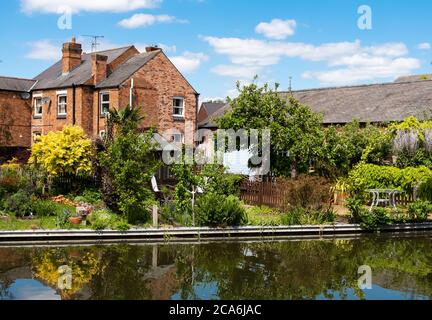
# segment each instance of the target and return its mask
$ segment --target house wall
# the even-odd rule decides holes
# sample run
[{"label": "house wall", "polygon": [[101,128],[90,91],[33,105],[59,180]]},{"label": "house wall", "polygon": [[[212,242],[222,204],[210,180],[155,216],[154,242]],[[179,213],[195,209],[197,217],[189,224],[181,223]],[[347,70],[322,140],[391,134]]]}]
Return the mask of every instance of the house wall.
[{"label": "house wall", "polygon": [[[119,105],[122,107],[129,105],[130,90],[132,77],[134,81],[133,105],[140,107],[145,118],[142,124],[142,128],[148,128],[154,125],[160,134],[173,129],[177,130],[186,135],[186,127],[191,126],[191,134],[185,136],[185,142],[189,144],[194,144],[194,139],[193,135],[196,131],[197,111],[198,97],[195,91],[182,75],[164,54],[159,54],[140,69],[127,81],[123,84],[119,90]],[[180,97],[184,98],[185,104],[185,116],[181,120],[173,116],[173,97]]]},{"label": "house wall", "polygon": [[208,114],[205,107],[201,107],[198,113],[197,118],[198,123],[199,123],[207,119],[208,118]]},{"label": "house wall", "polygon": [[23,99],[20,93],[16,92],[0,91],[0,147],[21,147],[26,148],[30,147],[31,141],[31,131],[30,127],[31,111],[31,99]]},{"label": "house wall", "polygon": [[[92,136],[93,116],[92,108],[93,106],[93,89],[90,87],[75,87],[75,93],[73,88],[50,90],[34,91],[32,97],[32,102],[31,131],[32,135],[39,133],[44,135],[52,131],[60,131],[67,125],[77,125],[81,126],[89,137]],[[57,103],[58,95],[65,93],[67,96],[67,116],[62,116],[58,115]],[[49,102],[42,105],[42,117],[36,117],[34,114],[34,105],[36,97],[49,98]],[[75,120],[74,117],[74,113],[73,108],[75,108]]]}]

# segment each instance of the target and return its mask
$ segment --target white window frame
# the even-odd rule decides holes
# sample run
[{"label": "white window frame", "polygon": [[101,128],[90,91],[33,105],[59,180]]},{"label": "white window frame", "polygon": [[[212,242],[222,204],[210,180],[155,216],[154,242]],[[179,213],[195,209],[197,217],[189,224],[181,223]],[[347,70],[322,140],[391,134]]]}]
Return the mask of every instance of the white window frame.
[{"label": "white window frame", "polygon": [[[173,143],[179,143],[184,144],[184,134],[182,133],[176,133],[172,134],[172,139]],[[179,138],[181,139],[178,139]],[[181,141],[178,141],[179,140]]]},{"label": "white window frame", "polygon": [[[100,115],[102,116],[106,116],[107,113],[109,113],[110,105],[110,92],[101,92],[100,95]],[[108,102],[104,102],[103,100],[103,96],[105,95],[108,95]],[[105,105],[108,104],[108,111],[106,112],[103,111],[103,106]]]},{"label": "white window frame", "polygon": [[[173,97],[172,102],[172,106],[173,116],[176,118],[184,118],[185,114],[185,98],[183,97]],[[176,100],[181,100],[183,102],[182,109],[182,114],[175,114],[175,109],[180,107],[176,107],[174,103],[175,101]]]},{"label": "white window frame", "polygon": [[[41,118],[43,115],[43,100],[42,96],[34,96],[34,108],[33,106],[34,117],[39,118]],[[37,112],[37,101],[40,101],[40,112]]]},{"label": "white window frame", "polygon": [[[63,93],[59,93],[61,94],[57,94],[57,115],[60,116],[67,116],[67,94]],[[61,104],[64,105],[65,112],[60,112],[60,98],[61,98],[64,97],[66,98],[66,102],[64,103]]]}]

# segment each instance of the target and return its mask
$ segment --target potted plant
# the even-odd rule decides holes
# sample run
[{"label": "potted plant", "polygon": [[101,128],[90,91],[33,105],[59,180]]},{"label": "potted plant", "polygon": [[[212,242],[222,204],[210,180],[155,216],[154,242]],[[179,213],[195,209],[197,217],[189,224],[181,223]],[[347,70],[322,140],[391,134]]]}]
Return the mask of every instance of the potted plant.
[{"label": "potted plant", "polygon": [[83,218],[82,216],[76,213],[76,214],[73,215],[68,218],[70,219],[68,219],[70,223],[74,225],[78,225],[82,224]]},{"label": "potted plant", "polygon": [[349,191],[348,193],[349,186],[348,182],[346,178],[339,178],[336,183],[335,187],[334,196],[334,203],[337,205],[344,205],[346,200],[349,198]]}]

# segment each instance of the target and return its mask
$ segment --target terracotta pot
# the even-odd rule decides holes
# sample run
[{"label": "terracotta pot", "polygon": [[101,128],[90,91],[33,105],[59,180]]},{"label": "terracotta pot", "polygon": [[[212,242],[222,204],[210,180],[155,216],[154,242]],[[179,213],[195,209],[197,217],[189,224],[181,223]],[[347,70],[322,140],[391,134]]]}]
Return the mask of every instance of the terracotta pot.
[{"label": "terracotta pot", "polygon": [[76,225],[78,225],[82,223],[82,218],[80,217],[70,217],[69,220],[70,223]]}]

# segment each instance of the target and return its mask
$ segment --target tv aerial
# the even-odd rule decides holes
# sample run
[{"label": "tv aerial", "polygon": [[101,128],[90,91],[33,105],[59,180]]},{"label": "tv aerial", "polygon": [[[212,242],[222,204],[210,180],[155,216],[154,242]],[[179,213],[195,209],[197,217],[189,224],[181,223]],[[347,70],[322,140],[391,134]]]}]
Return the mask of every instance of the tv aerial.
[{"label": "tv aerial", "polygon": [[83,37],[91,38],[92,39],[91,44],[91,51],[92,53],[97,52],[97,49],[100,44],[98,41],[99,39],[103,39],[104,37],[105,36],[97,35],[83,35]]}]

